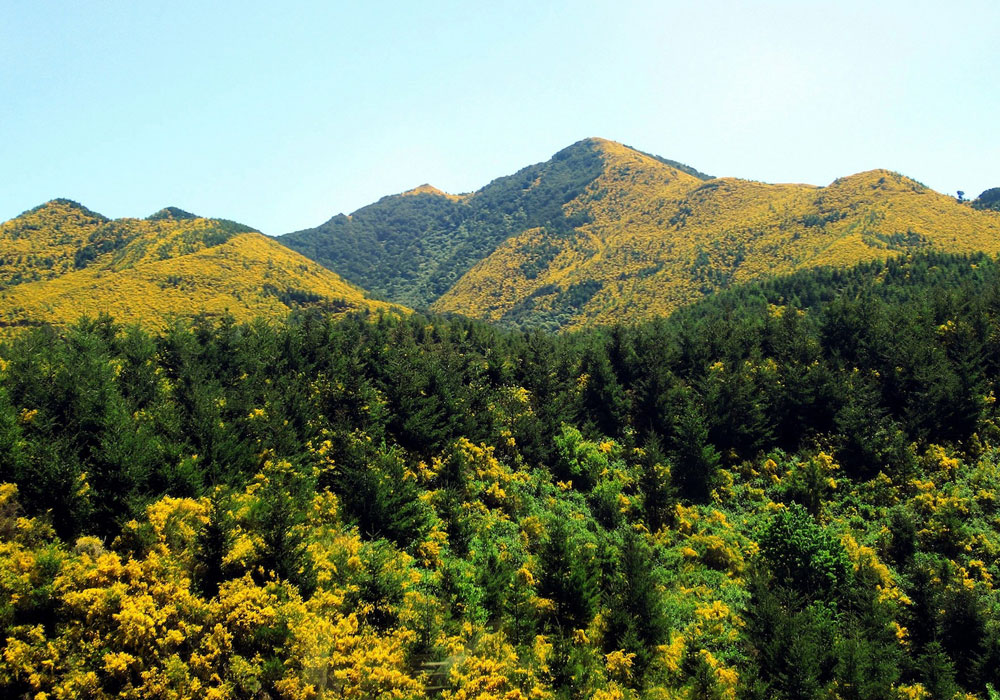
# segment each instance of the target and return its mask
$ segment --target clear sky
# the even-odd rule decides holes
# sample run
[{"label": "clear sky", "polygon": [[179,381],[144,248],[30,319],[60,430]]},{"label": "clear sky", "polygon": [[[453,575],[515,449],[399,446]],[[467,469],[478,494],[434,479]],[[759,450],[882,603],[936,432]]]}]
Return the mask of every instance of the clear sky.
[{"label": "clear sky", "polygon": [[974,196],[1000,182],[1000,1],[945,1],[627,2],[469,2],[280,2],[3,0],[0,4],[0,221],[55,197],[70,197],[110,217],[145,216],[167,205],[242,222],[273,235],[320,224],[331,216],[426,182],[452,192],[472,191],[587,136],[601,136],[692,165],[705,172],[773,182],[828,183],[837,177],[880,166],[901,172],[939,191]]}]

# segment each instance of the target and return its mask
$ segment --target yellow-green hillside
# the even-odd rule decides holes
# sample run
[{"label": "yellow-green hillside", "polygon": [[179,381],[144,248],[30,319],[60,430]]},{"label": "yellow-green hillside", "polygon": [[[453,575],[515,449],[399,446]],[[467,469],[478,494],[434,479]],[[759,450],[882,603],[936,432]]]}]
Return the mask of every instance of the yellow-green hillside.
[{"label": "yellow-green hillside", "polygon": [[570,232],[580,223],[565,214],[564,205],[584,191],[585,187],[603,171],[599,150],[589,142],[581,142],[560,151],[547,162],[530,165],[509,176],[499,178],[469,195],[449,195],[426,184],[401,194],[388,196],[349,215],[336,215],[318,227],[289,233],[279,238],[282,243],[337,272],[346,279],[391,301],[424,309],[446,292],[457,280],[509,238],[533,227],[541,227],[555,236]]},{"label": "yellow-green hillside", "polygon": [[93,233],[109,222],[106,218],[68,200],[59,199],[35,208],[14,219],[0,224],[0,289],[24,282],[39,279],[49,279],[76,269],[74,259],[77,251],[86,248]]},{"label": "yellow-green hillside", "polygon": [[893,172],[877,170],[842,178],[825,187],[796,184],[768,184],[731,178],[699,179],[655,158],[613,142],[590,139],[604,161],[600,175],[563,207],[568,217],[586,220],[568,235],[553,236],[541,228],[531,228],[508,238],[464,275],[431,306],[435,309],[492,320],[573,328],[590,324],[640,320],[667,313],[728,284],[825,265],[843,266],[918,250],[1000,253],[1000,213],[977,210]]},{"label": "yellow-green hillside", "polygon": [[67,200],[56,200],[0,225],[0,326],[7,327],[44,323],[65,324],[85,315],[108,313],[122,321],[161,326],[169,316],[229,313],[242,321],[257,316],[276,317],[294,308],[313,306],[339,311],[389,309],[390,305],[365,298],[363,291],[345,282],[336,274],[247,227],[227,221],[197,217],[175,209],[166,209],[147,219],[122,219],[111,221]]},{"label": "yellow-green hillside", "polygon": [[469,195],[459,195],[447,193],[427,183],[426,183],[402,193],[400,196],[432,195],[445,198],[452,201],[461,201],[468,198]]}]

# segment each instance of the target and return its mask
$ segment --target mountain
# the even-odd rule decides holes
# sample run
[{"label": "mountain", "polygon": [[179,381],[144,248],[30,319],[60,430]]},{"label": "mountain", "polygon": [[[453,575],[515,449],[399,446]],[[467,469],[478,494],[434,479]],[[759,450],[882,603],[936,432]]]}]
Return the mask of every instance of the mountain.
[{"label": "mountain", "polygon": [[470,195],[448,196],[428,186],[383,199],[348,216],[339,215],[317,228],[288,234],[278,240],[389,300],[508,324],[564,328],[638,320],[665,314],[730,284],[821,266],[842,266],[919,251],[1000,253],[1000,215],[976,209],[891,171],[874,170],[839,179],[826,187],[798,184],[769,184],[726,177],[712,178],[692,168],[608,140],[590,138],[562,150],[550,160],[498,179]]},{"label": "mountain", "polygon": [[203,218],[170,206],[145,219],[111,220],[67,199],[55,199],[0,225],[0,327],[72,322],[81,316],[107,312],[120,320],[161,326],[170,315],[221,314],[227,311],[238,319],[281,315],[293,308],[315,306],[339,311],[388,309],[389,305],[366,298],[363,291],[345,282],[341,277],[248,227],[231,221]]},{"label": "mountain", "polygon": [[[586,213],[573,213],[566,208],[606,169],[600,141],[586,140],[559,152],[551,160],[526,167],[510,176],[500,178],[470,195],[448,195],[427,184],[402,194],[388,196],[347,216],[340,214],[318,227],[280,236],[280,242],[334,270],[352,282],[386,298],[412,306],[426,307],[447,292],[471,267],[491,254],[502,242],[527,230],[538,230],[555,239],[565,236],[586,222]],[[684,178],[698,182],[696,177],[683,172]]]}]

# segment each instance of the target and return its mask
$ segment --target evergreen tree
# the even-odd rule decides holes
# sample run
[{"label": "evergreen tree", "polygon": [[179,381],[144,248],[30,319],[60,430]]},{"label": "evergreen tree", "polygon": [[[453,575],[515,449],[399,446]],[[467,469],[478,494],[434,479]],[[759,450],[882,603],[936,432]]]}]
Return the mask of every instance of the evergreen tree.
[{"label": "evergreen tree", "polygon": [[629,529],[624,531],[618,569],[611,580],[606,618],[605,648],[608,652],[620,649],[636,655],[636,667],[640,676],[649,663],[657,646],[663,643],[669,630],[669,625],[655,573],[653,557],[649,547],[641,535]]},{"label": "evergreen tree", "polygon": [[708,432],[703,412],[692,393],[688,391],[683,394],[678,412],[673,419],[671,439],[672,475],[674,484],[682,497],[697,502],[706,501],[715,485],[720,464],[720,454],[708,440]]},{"label": "evergreen tree", "polygon": [[675,495],[670,466],[657,435],[652,434],[645,442],[640,463],[639,485],[643,495],[643,519],[650,531],[656,533],[667,523],[670,509],[675,500]]},{"label": "evergreen tree", "polygon": [[207,598],[214,598],[218,593],[219,587],[226,577],[224,570],[224,559],[229,546],[230,532],[226,522],[221,498],[217,491],[212,498],[208,517],[208,521],[199,533],[196,544],[195,571],[195,580],[198,590]]},{"label": "evergreen tree", "polygon": [[549,628],[561,634],[570,634],[573,630],[586,628],[592,619],[599,601],[600,589],[593,555],[588,553],[585,545],[573,533],[570,525],[563,518],[554,518],[548,525],[547,538],[540,553],[540,574],[538,584],[538,595],[552,602],[553,610],[547,621]]},{"label": "evergreen tree", "polygon": [[383,445],[376,447],[367,442],[354,441],[346,447],[333,474],[327,478],[342,501],[346,510],[356,521],[362,533],[371,538],[387,538],[403,547],[419,541],[430,527],[430,516],[426,504],[421,501],[414,481],[406,476],[406,466],[400,450]]},{"label": "evergreen tree", "polygon": [[307,597],[315,587],[315,574],[306,547],[305,534],[302,527],[315,485],[311,476],[302,473],[288,462],[279,461],[266,464],[263,471],[264,479],[256,505],[256,523],[260,533],[263,546],[255,573],[262,581],[272,576],[291,582]]}]

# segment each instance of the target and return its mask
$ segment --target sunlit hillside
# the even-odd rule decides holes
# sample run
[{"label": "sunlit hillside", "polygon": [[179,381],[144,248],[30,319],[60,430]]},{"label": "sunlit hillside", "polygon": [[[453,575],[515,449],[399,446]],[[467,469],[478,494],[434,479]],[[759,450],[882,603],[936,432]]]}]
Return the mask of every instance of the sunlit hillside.
[{"label": "sunlit hillside", "polygon": [[75,258],[77,251],[87,248],[91,235],[103,225],[108,223],[108,219],[68,200],[57,199],[35,208],[14,219],[0,224],[0,289],[27,281],[51,278],[76,269]]},{"label": "sunlit hillside", "polygon": [[54,200],[0,226],[0,327],[72,322],[81,316],[108,313],[122,320],[157,326],[173,315],[188,316],[203,313],[216,316],[228,312],[238,319],[281,315],[294,308],[313,306],[336,311],[389,308],[387,304],[366,299],[361,290],[348,284],[334,273],[280,245],[248,227],[228,221],[198,217],[169,207],[146,219],[108,219],[68,200]]},{"label": "sunlit hillside", "polygon": [[1000,214],[978,210],[891,171],[877,170],[838,179],[827,187],[793,184],[769,184],[723,177],[705,181],[654,158],[613,142],[592,139],[582,143],[600,155],[601,173],[562,208],[567,218],[581,224],[559,234],[534,226],[506,238],[490,255],[480,261],[431,306],[437,311],[462,313],[493,321],[560,328],[638,320],[662,315],[729,284],[825,265],[844,266],[920,250],[963,253],[977,251],[1000,252]]}]

